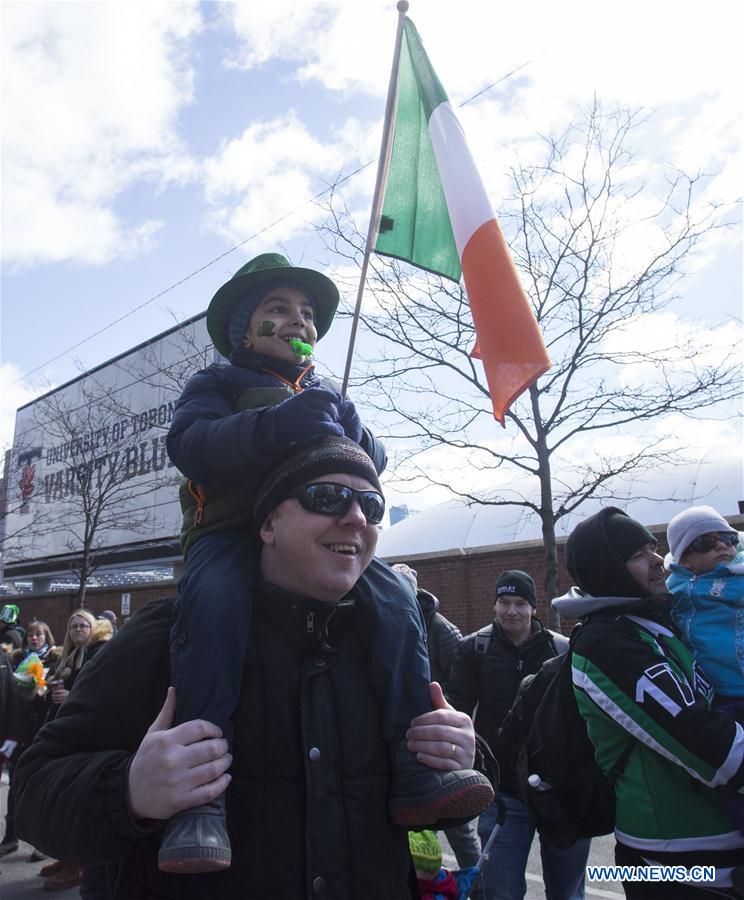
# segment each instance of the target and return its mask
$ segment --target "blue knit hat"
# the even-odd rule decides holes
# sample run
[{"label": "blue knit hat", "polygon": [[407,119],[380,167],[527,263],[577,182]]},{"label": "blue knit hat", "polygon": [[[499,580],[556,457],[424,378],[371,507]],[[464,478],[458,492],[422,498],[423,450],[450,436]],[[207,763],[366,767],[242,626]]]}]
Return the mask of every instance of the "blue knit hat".
[{"label": "blue knit hat", "polygon": [[263,299],[279,287],[290,287],[301,291],[307,298],[313,310],[313,317],[317,319],[317,302],[305,285],[291,279],[272,279],[253,286],[246,293],[238,302],[232,311],[229,318],[227,328],[229,341],[234,350],[242,347],[245,334],[250,322],[253,313]]}]

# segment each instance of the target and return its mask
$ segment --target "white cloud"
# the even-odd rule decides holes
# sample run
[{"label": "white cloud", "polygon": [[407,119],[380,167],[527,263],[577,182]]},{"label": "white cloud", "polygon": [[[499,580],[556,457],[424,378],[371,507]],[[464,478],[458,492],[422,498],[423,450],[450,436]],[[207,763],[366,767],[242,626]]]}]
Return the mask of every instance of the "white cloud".
[{"label": "white cloud", "polygon": [[[732,8],[726,0],[715,0],[704,17],[692,0],[683,0],[674,7],[632,0],[619,12],[577,0],[558,6],[545,0],[526,6],[497,7],[488,0],[464,0],[455,13],[445,0],[430,0],[411,11],[433,65],[455,105],[524,63],[524,68],[459,112],[496,206],[504,194],[505,147],[518,148],[529,157],[537,134],[561,131],[576,115],[576,105],[588,105],[596,95],[605,106],[616,104],[662,109],[655,122],[665,126],[665,141],[650,149],[650,153],[686,168],[723,174],[715,196],[736,197],[735,179],[741,165],[736,123],[741,80],[737,29],[721,29],[719,15],[725,19]],[[361,91],[382,97],[386,91],[396,18],[387,0],[369,0],[363,5],[334,0],[276,0],[271,4],[223,3],[224,18],[235,31],[242,48],[235,63],[255,68],[275,59],[295,63],[294,76],[299,81],[314,80],[333,92]],[[696,97],[691,108],[676,108]]]},{"label": "white cloud", "polygon": [[704,322],[682,318],[670,310],[635,317],[614,329],[603,346],[604,353],[615,354],[635,352],[649,357],[648,361],[623,367],[618,377],[621,385],[628,390],[653,383],[660,373],[654,358],[664,359],[666,371],[681,374],[691,374],[691,367],[716,366],[725,358],[735,354],[743,362],[741,349],[744,336],[740,322],[733,321],[714,327],[707,327]]},{"label": "white cloud", "polygon": [[[488,0],[464,0],[455,10],[444,0],[429,0],[410,11],[438,74],[453,96],[464,97],[521,64],[532,60],[522,73],[529,84],[539,85],[543,113],[536,104],[527,114],[540,116],[561,99],[588,99],[595,93],[636,103],[651,104],[678,99],[703,91],[735,90],[739,65],[737,29],[720,27],[733,8],[729,0],[714,0],[703,17],[693,0],[684,0],[673,7],[632,0],[620,11],[600,8],[586,0],[574,0],[561,6],[542,0],[528,6],[497,6]],[[274,0],[273,4],[222,3],[223,14],[244,44],[239,62],[252,68],[277,57],[298,62],[297,78],[312,78],[334,90],[364,89],[377,94],[385,93],[397,16],[388,0],[371,0],[359,5],[337,0]],[[523,101],[532,93],[526,89]]]},{"label": "white cloud", "polygon": [[[208,225],[232,241],[242,241],[255,235],[251,243],[252,250],[276,245],[278,239],[286,243],[325,215],[321,205],[307,202],[341,175],[354,150],[340,131],[341,137],[325,143],[312,135],[293,111],[269,121],[255,123],[246,128],[241,136],[224,144],[216,155],[206,160],[203,167],[205,196],[211,209]],[[260,234],[265,227],[291,211],[289,218]],[[359,142],[359,130],[356,126],[352,133],[353,143]]]},{"label": "white cloud", "polygon": [[119,195],[139,179],[161,180],[188,178],[190,167],[176,136],[176,120],[180,108],[192,98],[192,70],[181,54],[184,43],[202,26],[198,10],[193,4],[57,4],[15,3],[4,7],[3,40],[4,95],[3,131],[4,191],[4,259],[17,265],[73,259],[99,264],[146,246],[161,223],[142,220],[129,227],[114,206]]}]

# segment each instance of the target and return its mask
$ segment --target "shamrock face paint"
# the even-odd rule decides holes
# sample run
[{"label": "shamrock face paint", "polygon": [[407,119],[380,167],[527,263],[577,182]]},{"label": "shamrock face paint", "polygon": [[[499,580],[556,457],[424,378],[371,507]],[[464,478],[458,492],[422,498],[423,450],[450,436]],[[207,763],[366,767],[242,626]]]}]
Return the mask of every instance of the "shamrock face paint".
[{"label": "shamrock face paint", "polygon": [[263,320],[259,328],[256,333],[258,337],[269,337],[273,335],[276,330],[275,323],[270,320]]}]

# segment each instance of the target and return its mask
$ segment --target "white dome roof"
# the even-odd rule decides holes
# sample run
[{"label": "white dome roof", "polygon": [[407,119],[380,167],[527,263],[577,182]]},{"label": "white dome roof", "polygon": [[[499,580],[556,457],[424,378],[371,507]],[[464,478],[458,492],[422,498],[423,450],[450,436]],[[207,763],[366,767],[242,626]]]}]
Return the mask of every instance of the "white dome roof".
[{"label": "white dome roof", "polygon": [[468,505],[465,501],[454,499],[413,515],[382,531],[378,542],[377,555],[383,558],[407,556],[537,539],[542,536],[539,521],[534,517],[528,518],[525,511],[518,508],[477,504]]}]

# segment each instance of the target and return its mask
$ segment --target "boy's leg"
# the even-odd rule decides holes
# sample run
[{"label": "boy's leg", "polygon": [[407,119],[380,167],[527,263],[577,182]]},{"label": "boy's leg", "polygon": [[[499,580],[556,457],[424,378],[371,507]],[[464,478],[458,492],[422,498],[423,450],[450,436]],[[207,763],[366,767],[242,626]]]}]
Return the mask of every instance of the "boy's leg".
[{"label": "boy's leg", "polygon": [[238,701],[241,674],[245,663],[245,650],[252,617],[251,591],[258,575],[258,558],[256,545],[244,531],[224,531],[206,534],[194,544],[188,555],[185,574],[180,583],[171,636],[171,682],[176,690],[176,724],[195,719],[205,719],[219,726],[228,742],[232,742],[232,717]]},{"label": "boy's leg", "polygon": [[[243,531],[223,531],[205,535],[194,544],[188,555],[186,573],[181,581],[171,634],[171,681],[176,691],[176,724],[202,718],[219,726],[225,739],[232,745],[232,716],[237,705],[252,613],[251,593],[258,574],[258,553],[256,544]],[[226,820],[225,800],[223,796],[209,804],[184,811],[170,820],[162,840],[158,860],[161,871],[190,874],[217,870],[230,865],[231,853]]]},{"label": "boy's leg", "polygon": [[488,806],[494,795],[488,778],[475,770],[441,771],[426,767],[408,750],[405,735],[413,718],[431,710],[429,687],[430,675],[423,618],[411,584],[375,558],[355,586],[358,623],[368,649],[371,680],[382,709],[382,736],[390,745],[391,783],[388,795],[388,813],[393,824],[415,828],[426,827],[445,819],[447,828],[471,819]]},{"label": "boy's leg", "polygon": [[385,740],[402,740],[413,718],[431,710],[429,688],[430,676],[425,627],[422,614],[410,582],[397,574],[388,566],[375,558],[356,585],[358,618],[371,660],[371,677],[375,691],[382,704],[382,735]]}]

